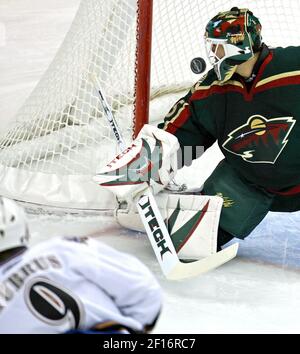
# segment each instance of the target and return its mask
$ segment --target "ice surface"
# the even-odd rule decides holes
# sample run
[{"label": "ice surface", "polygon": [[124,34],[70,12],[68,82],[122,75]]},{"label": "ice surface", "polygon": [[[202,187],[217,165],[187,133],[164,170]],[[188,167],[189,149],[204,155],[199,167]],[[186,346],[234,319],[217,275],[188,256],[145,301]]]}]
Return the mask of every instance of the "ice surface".
[{"label": "ice surface", "polygon": [[[200,277],[180,282],[171,282],[164,279],[145,235],[121,229],[110,216],[97,215],[77,218],[69,217],[62,219],[58,216],[38,218],[34,215],[30,215],[30,229],[33,236],[33,243],[56,236],[67,235],[90,235],[121,250],[135,255],[147,264],[157,277],[164,290],[164,308],[154,333],[300,333],[300,213],[286,214],[271,213],[245,241],[241,242],[239,253],[236,259],[216,270]],[[79,0],[38,0],[0,0],[0,30],[5,28],[5,42],[0,33],[0,98],[1,130],[14,114],[36,83],[54,55],[76,10]],[[215,163],[209,157],[204,161],[205,169],[202,169],[203,178],[207,177]],[[214,155],[218,154],[214,147],[210,154]]]},{"label": "ice surface", "polygon": [[164,308],[154,333],[299,333],[300,298],[299,249],[300,245],[299,236],[299,228],[295,224],[299,219],[299,214],[286,217],[276,214],[271,214],[246,241],[241,242],[239,254],[237,258],[214,271],[200,277],[178,282],[165,280],[154,257],[153,252],[145,234],[133,232],[120,228],[111,217],[103,216],[99,218],[95,216],[80,218],[76,221],[71,218],[65,219],[62,225],[60,217],[46,217],[37,219],[31,215],[30,228],[35,242],[59,235],[90,235],[120,250],[134,255],[150,267],[152,271],[157,277],[164,291]]}]

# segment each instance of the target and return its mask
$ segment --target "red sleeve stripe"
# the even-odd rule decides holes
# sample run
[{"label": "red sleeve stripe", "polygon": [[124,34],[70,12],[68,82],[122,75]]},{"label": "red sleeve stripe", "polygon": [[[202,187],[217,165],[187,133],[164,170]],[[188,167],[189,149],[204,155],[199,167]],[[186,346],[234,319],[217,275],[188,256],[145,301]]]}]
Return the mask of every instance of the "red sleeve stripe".
[{"label": "red sleeve stripe", "polygon": [[166,127],[165,130],[170,133],[173,134],[182,126],[184,125],[191,115],[188,104],[186,105],[182,112],[174,119],[169,122]]},{"label": "red sleeve stripe", "polygon": [[267,190],[274,194],[284,196],[294,196],[292,195],[300,194],[300,185],[296,185],[298,186],[293,187],[286,191],[282,192],[270,189]]},{"label": "red sleeve stripe", "polygon": [[191,102],[195,100],[199,100],[204,99],[215,93],[218,93],[223,94],[227,92],[238,92],[244,94],[244,90],[242,86],[241,86],[229,84],[223,86],[217,85],[210,86],[208,89],[202,90],[198,90],[191,96],[190,101]]},{"label": "red sleeve stripe", "polygon": [[300,75],[295,75],[297,76],[291,76],[285,77],[278,79],[276,79],[265,84],[259,86],[255,88],[255,93],[262,92],[273,88],[286,86],[293,85],[299,85],[300,83]]}]

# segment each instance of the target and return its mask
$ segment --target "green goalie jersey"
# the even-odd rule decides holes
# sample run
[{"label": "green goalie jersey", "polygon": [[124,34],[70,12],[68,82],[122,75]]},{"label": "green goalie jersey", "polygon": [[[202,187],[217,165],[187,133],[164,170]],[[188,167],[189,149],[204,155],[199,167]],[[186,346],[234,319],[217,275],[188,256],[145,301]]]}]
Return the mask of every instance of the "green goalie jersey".
[{"label": "green goalie jersey", "polygon": [[264,45],[255,70],[255,77],[251,83],[247,82],[240,76],[236,74],[230,80],[223,83],[217,80],[216,74],[212,70],[194,86],[186,96],[179,100],[159,127],[175,135],[178,139],[182,148],[186,146],[202,146],[206,149],[217,140],[225,158],[235,171],[251,183],[269,190],[281,191],[300,184],[300,47],[294,47],[270,49]]}]

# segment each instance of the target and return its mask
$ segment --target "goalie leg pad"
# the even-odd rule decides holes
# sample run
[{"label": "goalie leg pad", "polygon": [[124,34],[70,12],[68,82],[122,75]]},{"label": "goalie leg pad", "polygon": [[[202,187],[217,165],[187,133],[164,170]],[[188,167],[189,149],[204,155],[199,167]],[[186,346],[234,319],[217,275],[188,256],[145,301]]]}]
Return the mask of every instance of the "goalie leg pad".
[{"label": "goalie leg pad", "polygon": [[[217,238],[220,215],[223,203],[223,199],[217,196],[189,195],[168,194],[164,192],[157,195],[155,199],[165,222],[175,248],[180,259],[189,260],[199,259],[216,253],[217,249]],[[122,203],[115,213],[115,217],[119,224],[127,228],[137,231],[146,232],[140,218],[138,212],[135,207],[128,210]]]}]

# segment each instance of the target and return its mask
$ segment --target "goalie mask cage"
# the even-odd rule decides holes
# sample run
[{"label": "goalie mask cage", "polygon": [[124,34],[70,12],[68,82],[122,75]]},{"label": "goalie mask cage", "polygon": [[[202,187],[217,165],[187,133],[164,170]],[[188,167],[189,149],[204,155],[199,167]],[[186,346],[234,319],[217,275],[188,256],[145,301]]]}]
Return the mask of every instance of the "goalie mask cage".
[{"label": "goalie mask cage", "polygon": [[48,206],[84,209],[113,209],[115,204],[114,197],[92,182],[91,177],[117,153],[117,145],[104,115],[92,77],[97,76],[128,144],[148,118],[148,106],[150,105],[150,122],[162,119],[172,106],[199,78],[190,71],[190,60],[197,56],[205,56],[203,37],[205,25],[217,12],[227,10],[234,6],[250,8],[261,21],[264,43],[275,46],[299,45],[300,0],[234,0],[152,0],[106,0],[82,0],[75,18],[66,37],[52,63],[5,133],[0,138],[0,194],[18,200]]}]

